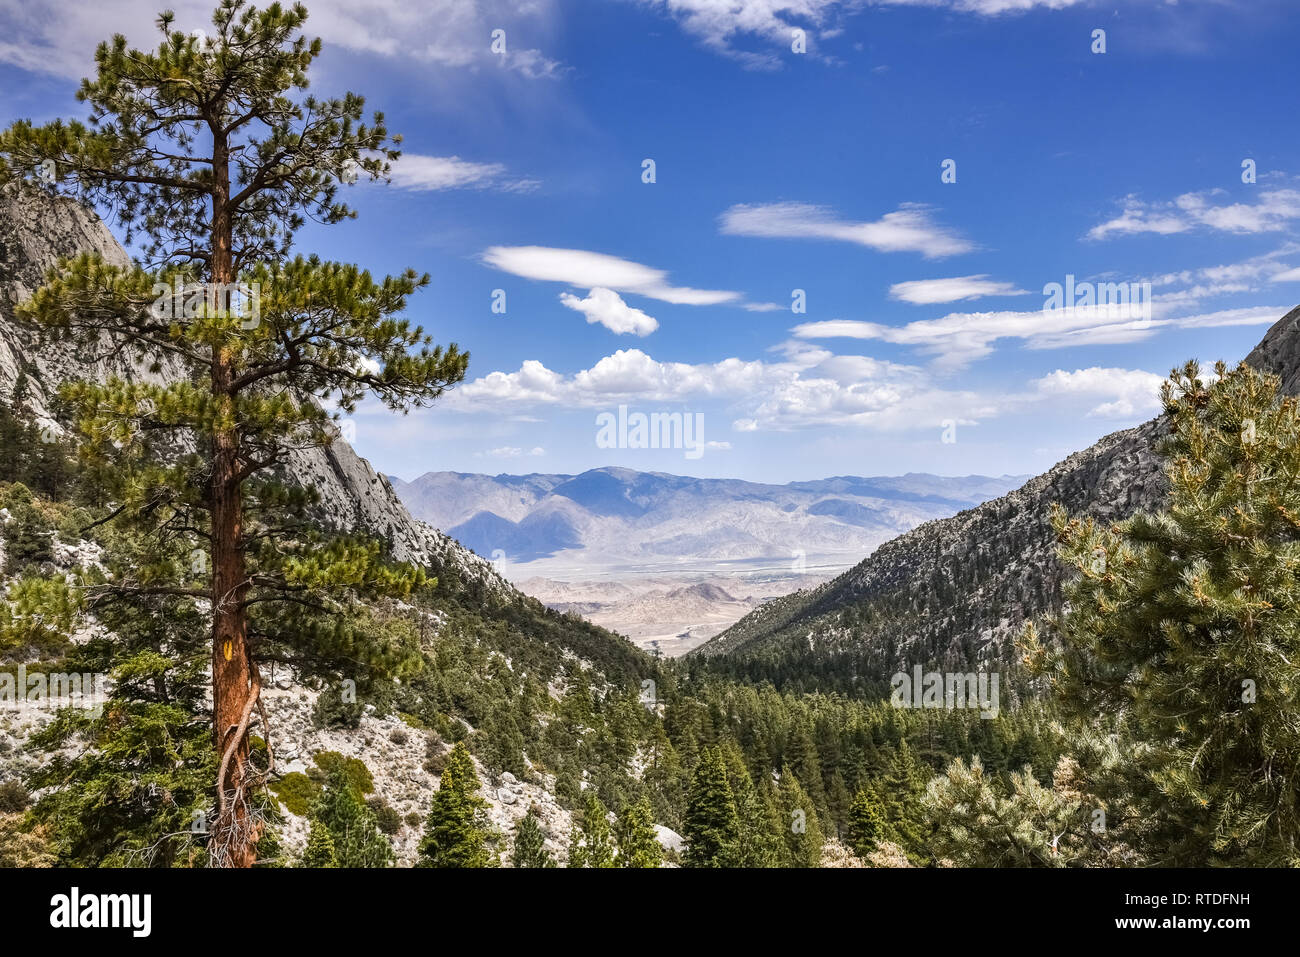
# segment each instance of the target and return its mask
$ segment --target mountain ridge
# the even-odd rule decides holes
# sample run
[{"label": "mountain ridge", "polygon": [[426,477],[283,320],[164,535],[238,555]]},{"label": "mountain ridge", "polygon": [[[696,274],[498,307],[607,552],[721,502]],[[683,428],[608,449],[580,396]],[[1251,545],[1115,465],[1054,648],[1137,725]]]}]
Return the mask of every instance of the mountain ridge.
[{"label": "mountain ridge", "polygon": [[916,472],[905,476],[843,476],[778,484],[732,479],[701,478],[607,466],[578,473],[481,474],[448,471],[428,472],[409,482],[393,478],[392,485],[413,513],[481,554],[524,563],[568,552],[571,557],[584,551],[607,564],[695,559],[720,561],[766,559],[788,563],[798,554],[856,554],[919,522],[950,513],[1001,493],[1023,478],[1014,476],[939,476]]},{"label": "mountain ridge", "polygon": [[[1110,523],[1159,506],[1165,493],[1165,479],[1154,445],[1167,428],[1160,417],[1107,435],[1007,494],[950,517],[922,524],[886,543],[849,570],[818,587],[786,595],[763,605],[690,653],[740,671],[834,674],[839,666],[838,680],[874,680],[912,663],[955,669],[1010,661],[1015,637],[1025,620],[1059,607],[1065,570],[1055,558],[1054,535],[1047,516],[1052,503],[1061,502],[1070,513]],[[1278,319],[1244,361],[1261,370],[1280,375],[1285,394],[1300,394],[1300,310],[1299,306]]]}]

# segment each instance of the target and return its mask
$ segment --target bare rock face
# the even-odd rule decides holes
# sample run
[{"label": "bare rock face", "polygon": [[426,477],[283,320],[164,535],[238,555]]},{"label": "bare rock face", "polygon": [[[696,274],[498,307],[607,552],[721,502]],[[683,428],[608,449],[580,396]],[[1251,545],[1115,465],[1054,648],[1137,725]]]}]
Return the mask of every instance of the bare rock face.
[{"label": "bare rock face", "polygon": [[111,265],[129,266],[129,258],[100,219],[74,202],[53,199],[33,189],[13,184],[0,189],[0,398],[8,399],[21,372],[28,376],[28,403],[39,419],[56,427],[49,413],[49,398],[62,380],[75,377],[102,380],[115,375],[142,378],[156,378],[128,357],[110,354],[107,341],[94,348],[56,342],[38,346],[33,331],[13,324],[14,308],[44,284],[46,273],[63,258],[79,251],[98,250]]},{"label": "bare rock face", "polygon": [[1261,341],[1244,361],[1255,368],[1278,375],[1282,378],[1282,390],[1287,394],[1300,395],[1300,307],[1297,307],[1272,326]]},{"label": "bare rock face", "polygon": [[[61,382],[77,379],[103,381],[115,375],[130,380],[171,381],[185,374],[178,365],[166,359],[153,368],[126,352],[115,350],[108,339],[93,347],[54,342],[37,343],[33,333],[14,322],[14,308],[43,284],[45,275],[61,258],[87,251],[98,251],[108,263],[126,266],[131,260],[102,221],[91,211],[69,199],[51,197],[39,191],[14,183],[0,190],[0,398],[8,398],[20,373],[27,374],[28,402],[37,418],[58,428],[50,413],[50,398]],[[510,589],[486,560],[465,550],[448,537],[411,517],[386,479],[380,476],[340,438],[329,448],[294,451],[286,473],[320,492],[322,518],[338,529],[363,531],[391,540],[395,559],[426,565],[453,565],[464,579],[481,581],[496,589]]]},{"label": "bare rock face", "polygon": [[[761,607],[691,654],[747,656],[771,652],[812,662],[839,659],[865,680],[877,679],[914,664],[958,667],[1007,661],[1023,622],[1059,607],[1065,570],[1055,556],[1055,536],[1048,520],[1052,504],[1061,503],[1072,516],[1089,516],[1107,524],[1159,508],[1167,491],[1161,462],[1154,449],[1166,427],[1160,418],[1107,436],[1006,495],[946,519],[929,522],[883,545],[854,568],[814,590],[795,593]],[[1276,323],[1245,361],[1257,368],[1281,376],[1283,392],[1300,395],[1300,311],[1297,307]]]}]

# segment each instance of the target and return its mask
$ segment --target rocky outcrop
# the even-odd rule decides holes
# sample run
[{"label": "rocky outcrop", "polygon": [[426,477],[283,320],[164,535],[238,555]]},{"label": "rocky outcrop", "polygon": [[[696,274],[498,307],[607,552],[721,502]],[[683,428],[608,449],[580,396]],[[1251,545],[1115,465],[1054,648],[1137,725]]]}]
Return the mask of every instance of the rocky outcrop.
[{"label": "rocky outcrop", "polygon": [[[129,354],[112,349],[107,340],[95,347],[36,340],[33,332],[14,322],[14,308],[42,285],[46,274],[63,257],[86,251],[98,251],[108,263],[126,266],[130,258],[100,219],[91,211],[71,201],[12,184],[0,190],[0,399],[8,399],[21,372],[27,374],[27,403],[39,420],[59,429],[51,413],[51,395],[61,382],[76,379],[103,381],[115,375],[129,380],[164,381],[179,379],[183,371],[166,358],[153,368]],[[322,519],[342,530],[361,530],[390,540],[397,559],[437,567],[452,564],[463,579],[482,581],[494,588],[509,589],[486,560],[458,546],[453,540],[409,515],[387,479],[380,476],[340,438],[330,447],[293,451],[285,473],[320,492]]]}]

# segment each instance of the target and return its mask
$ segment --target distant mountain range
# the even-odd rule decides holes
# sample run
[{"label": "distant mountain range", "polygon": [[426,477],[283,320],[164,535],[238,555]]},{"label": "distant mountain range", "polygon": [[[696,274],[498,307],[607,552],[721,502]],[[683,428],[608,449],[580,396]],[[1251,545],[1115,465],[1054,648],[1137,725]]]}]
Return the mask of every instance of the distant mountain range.
[{"label": "distant mountain range", "polygon": [[688,560],[727,562],[774,560],[787,565],[840,558],[846,565],[916,524],[973,507],[1023,483],[1024,476],[982,476],[948,477],[913,473],[895,477],[838,477],[779,485],[724,479],[704,479],[610,467],[578,474],[490,475],[432,471],[408,483],[390,475],[392,485],[411,513],[483,556],[521,564],[561,556],[610,570],[649,567]]}]

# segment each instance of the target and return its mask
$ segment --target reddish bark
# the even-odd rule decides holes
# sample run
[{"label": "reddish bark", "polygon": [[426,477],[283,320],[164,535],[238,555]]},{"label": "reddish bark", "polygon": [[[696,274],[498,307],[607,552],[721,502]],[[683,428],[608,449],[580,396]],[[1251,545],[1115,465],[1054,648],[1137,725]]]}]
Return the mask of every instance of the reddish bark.
[{"label": "reddish bark", "polygon": [[[224,866],[251,867],[255,861],[254,846],[261,830],[252,816],[247,790],[250,778],[248,721],[261,687],[255,679],[248,641],[248,613],[243,605],[247,591],[243,530],[242,490],[239,475],[240,440],[236,427],[217,430],[211,439],[212,469],[210,484],[213,629],[212,683],[213,691],[214,740],[219,756],[218,817],[208,843],[213,862]],[[227,143],[221,135],[215,135],[211,281],[221,289],[233,282],[231,213],[228,206],[230,193]],[[229,388],[234,376],[229,356],[219,351],[214,357],[211,380],[212,392],[222,412],[232,411],[234,400]]]}]

